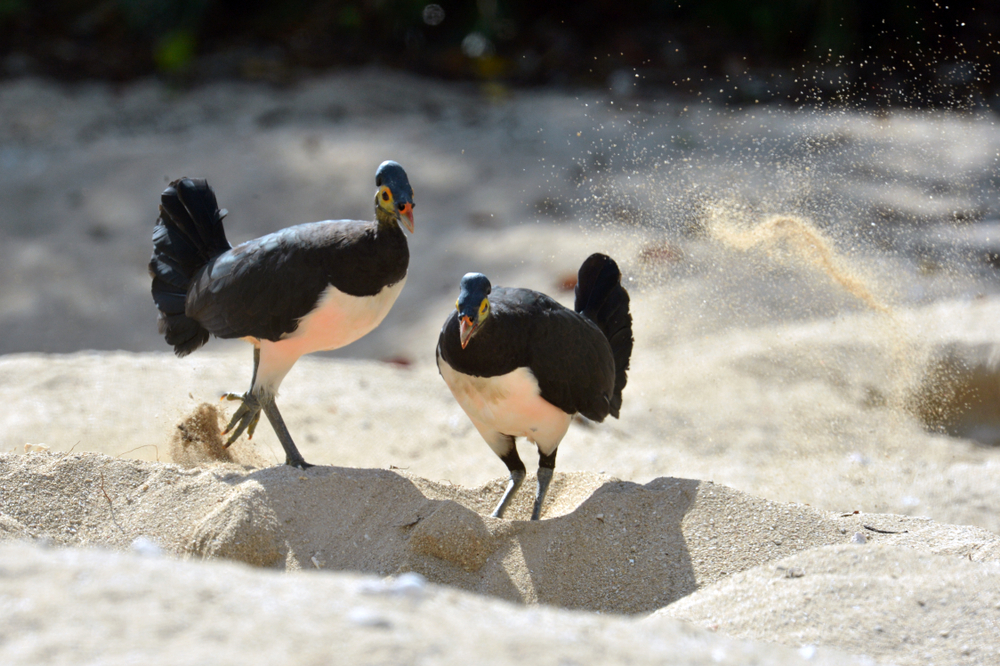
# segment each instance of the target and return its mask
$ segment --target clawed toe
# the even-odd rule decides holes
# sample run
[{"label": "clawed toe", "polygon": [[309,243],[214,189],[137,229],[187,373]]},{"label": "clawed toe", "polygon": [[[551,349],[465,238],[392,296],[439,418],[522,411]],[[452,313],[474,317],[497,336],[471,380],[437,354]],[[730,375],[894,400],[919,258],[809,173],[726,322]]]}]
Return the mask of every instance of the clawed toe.
[{"label": "clawed toe", "polygon": [[223,395],[221,399],[241,402],[229,423],[221,434],[224,436],[232,432],[224,446],[229,447],[243,432],[247,432],[248,438],[252,438],[259,420],[262,411],[266,414],[286,454],[286,464],[297,467],[304,470],[313,466],[305,461],[297,449],[285,425],[272,396],[266,394],[262,397],[251,390],[244,394],[227,393]]},{"label": "clawed toe", "polygon": [[223,437],[233,431],[223,446],[228,447],[238,439],[246,431],[248,439],[252,439],[254,432],[259,421],[262,407],[258,398],[248,391],[244,394],[226,393],[221,398],[233,401],[241,401],[241,405],[237,409],[229,423],[221,433]]}]

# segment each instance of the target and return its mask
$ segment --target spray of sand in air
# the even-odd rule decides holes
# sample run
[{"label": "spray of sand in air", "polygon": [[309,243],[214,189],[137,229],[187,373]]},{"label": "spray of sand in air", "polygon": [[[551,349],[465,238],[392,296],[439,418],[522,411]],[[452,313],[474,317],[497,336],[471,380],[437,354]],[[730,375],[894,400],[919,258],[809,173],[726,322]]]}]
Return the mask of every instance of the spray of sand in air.
[{"label": "spray of sand in air", "polygon": [[887,405],[912,414],[917,408],[912,391],[920,371],[916,344],[892,309],[842,256],[829,238],[807,220],[791,215],[772,216],[756,225],[748,225],[735,221],[739,218],[720,208],[710,212],[707,227],[711,237],[731,248],[745,252],[762,251],[777,260],[790,261],[818,271],[871,310],[883,316],[893,367],[893,380],[889,395],[885,397]]},{"label": "spray of sand in air", "polygon": [[742,228],[733,223],[725,221],[721,216],[714,215],[709,225],[709,231],[713,237],[729,246],[742,251],[747,251],[758,248],[770,253],[783,249],[794,259],[825,274],[838,285],[874,311],[891,316],[891,309],[877,298],[863,280],[846,267],[834,249],[832,243],[817,229],[805,220],[791,216],[774,216],[753,227]]}]

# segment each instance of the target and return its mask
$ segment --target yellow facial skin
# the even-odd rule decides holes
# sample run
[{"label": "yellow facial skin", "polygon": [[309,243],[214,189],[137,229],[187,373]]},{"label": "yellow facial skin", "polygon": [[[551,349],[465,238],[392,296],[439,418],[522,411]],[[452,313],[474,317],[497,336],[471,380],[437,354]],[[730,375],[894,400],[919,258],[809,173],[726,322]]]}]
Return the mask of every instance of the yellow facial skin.
[{"label": "yellow facial skin", "polygon": [[402,222],[410,233],[414,233],[413,205],[409,203],[404,204],[401,208],[397,206],[392,193],[388,186],[382,185],[376,193],[376,201],[379,208],[385,214]]},{"label": "yellow facial skin", "polygon": [[394,199],[390,189],[386,186],[382,185],[378,190],[377,197],[378,204],[382,210],[390,214],[395,214]]}]

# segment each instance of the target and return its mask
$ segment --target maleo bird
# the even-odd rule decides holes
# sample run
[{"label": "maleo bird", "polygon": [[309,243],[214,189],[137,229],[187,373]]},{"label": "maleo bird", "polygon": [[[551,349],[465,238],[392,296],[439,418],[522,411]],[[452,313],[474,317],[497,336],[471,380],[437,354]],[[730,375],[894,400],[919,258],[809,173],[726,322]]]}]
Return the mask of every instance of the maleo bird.
[{"label": "maleo bird", "polygon": [[536,444],[539,452],[538,485],[531,518],[537,521],[554,469],[557,449],[575,413],[601,423],[609,414],[618,418],[633,342],[628,292],[621,286],[621,273],[616,263],[604,254],[592,254],[579,269],[573,312],[544,294],[525,289],[492,287],[486,276],[471,272],[462,278],[455,311],[447,319],[440,333],[436,356],[440,374],[481,435],[509,469],[510,481],[492,516],[501,517],[527,472],[516,450],[515,438],[524,437]]},{"label": "maleo bird", "polygon": [[241,402],[223,434],[231,432],[226,447],[245,431],[252,436],[263,409],[285,451],[287,464],[305,469],[310,466],[297,449],[274,402],[280,383],[299,357],[310,352],[340,348],[364,336],[381,323],[404,286],[410,254],[400,222],[413,234],[413,192],[404,169],[394,161],[385,161],[376,170],[375,221],[333,220],[296,225],[232,247],[226,238],[222,223],[227,211],[218,209],[216,196],[205,180],[183,178],[173,182],[161,195],[160,215],[153,233],[153,254],[149,264],[153,299],[159,311],[159,330],[180,357],[206,344],[211,334],[223,338],[242,338],[254,344],[254,370],[250,389],[245,394],[228,394],[222,397]]}]

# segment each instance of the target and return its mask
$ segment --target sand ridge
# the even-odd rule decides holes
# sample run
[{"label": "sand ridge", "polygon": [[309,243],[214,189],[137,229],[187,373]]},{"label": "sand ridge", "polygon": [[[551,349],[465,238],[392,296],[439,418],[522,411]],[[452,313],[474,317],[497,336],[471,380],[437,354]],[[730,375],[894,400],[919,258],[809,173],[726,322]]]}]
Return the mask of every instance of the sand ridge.
[{"label": "sand ridge", "polygon": [[[161,552],[185,560],[230,560],[266,569],[344,571],[391,578],[416,573],[423,580],[502,600],[610,614],[641,615],[656,611],[741,637],[800,645],[830,645],[912,664],[890,636],[866,646],[850,625],[839,624],[836,636],[815,618],[851,611],[840,606],[864,604],[866,618],[924,610],[916,602],[904,608],[878,585],[864,584],[849,598],[825,590],[768,601],[753,587],[781,572],[790,579],[847,566],[887,567],[858,576],[858,581],[906,576],[903,582],[930,599],[944,587],[963,604],[931,605],[963,645],[978,635],[984,641],[1000,638],[996,624],[984,619],[1000,599],[1000,535],[976,528],[938,524],[926,519],[876,514],[834,514],[803,505],[775,503],[708,482],[667,477],[642,485],[592,473],[562,473],[550,492],[557,517],[538,522],[493,519],[487,513],[503,479],[472,489],[434,483],[397,470],[316,467],[305,471],[283,466],[258,469],[233,463],[213,463],[200,467],[112,458],[94,453],[32,453],[0,456],[0,525],[4,539],[28,539],[43,544]],[[955,572],[947,581],[933,584],[910,565]],[[986,648],[973,642],[953,663],[978,663]],[[790,633],[781,622],[801,611],[814,620]],[[880,632],[914,632],[913,623],[884,623]],[[817,611],[801,610],[825,594],[829,600]],[[924,639],[910,641],[914,656],[927,647]],[[755,599],[754,605],[741,610],[739,599]],[[16,577],[10,572],[0,582],[9,587]],[[778,625],[761,624],[762,618],[777,618]]]},{"label": "sand ridge", "polygon": [[1000,565],[995,560],[982,567],[962,558],[940,558],[915,549],[898,549],[882,544],[829,546],[782,559],[736,575],[723,583],[695,593],[653,615],[685,619],[735,637],[792,644],[822,643],[856,654],[882,654],[899,663],[995,663],[1000,657]]}]

